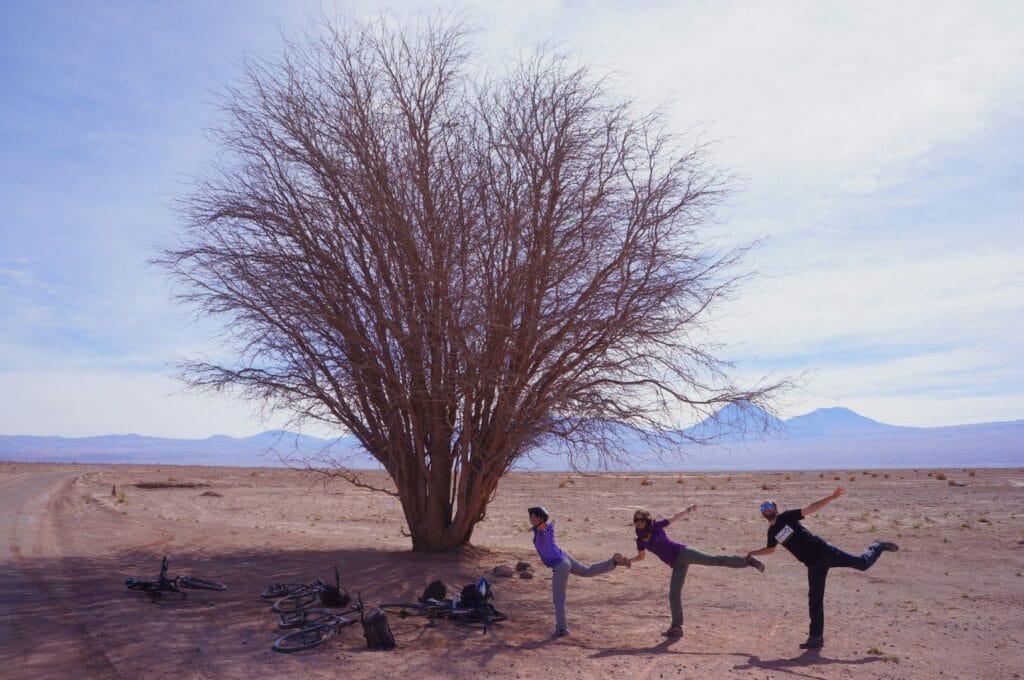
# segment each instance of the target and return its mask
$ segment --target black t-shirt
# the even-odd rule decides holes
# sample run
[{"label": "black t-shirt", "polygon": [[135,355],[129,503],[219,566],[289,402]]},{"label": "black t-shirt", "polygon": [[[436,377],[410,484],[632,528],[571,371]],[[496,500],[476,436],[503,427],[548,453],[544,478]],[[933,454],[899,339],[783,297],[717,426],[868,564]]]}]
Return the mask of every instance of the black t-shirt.
[{"label": "black t-shirt", "polygon": [[767,534],[768,540],[767,547],[774,547],[780,543],[799,560],[806,564],[811,564],[825,557],[827,544],[824,540],[812,534],[799,523],[804,518],[801,509],[786,510],[777,516],[775,523],[769,526]]}]

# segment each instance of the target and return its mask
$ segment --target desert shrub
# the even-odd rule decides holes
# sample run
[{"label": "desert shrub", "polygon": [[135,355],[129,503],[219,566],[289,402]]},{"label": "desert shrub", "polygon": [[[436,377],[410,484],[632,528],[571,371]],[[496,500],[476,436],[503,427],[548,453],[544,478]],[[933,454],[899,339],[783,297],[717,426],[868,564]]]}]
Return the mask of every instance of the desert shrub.
[{"label": "desert shrub", "polygon": [[974,470],[970,470],[969,469],[968,474],[971,477],[975,477],[976,475],[976,471]]},{"label": "desert shrub", "polygon": [[943,472],[939,472],[935,474],[935,479],[940,480],[946,480],[947,478],[946,474]]},{"label": "desert shrub", "polygon": [[648,486],[653,485],[653,481],[648,477],[646,476],[642,478],[640,482],[641,486]]},{"label": "desert shrub", "polygon": [[675,481],[676,481],[677,484],[684,484],[685,480],[682,475],[678,475]]},{"label": "desert shrub", "polygon": [[868,648],[866,652],[867,654],[872,655],[881,656],[883,653],[881,649],[877,646],[873,646]]},{"label": "desert shrub", "polygon": [[771,487],[767,484],[762,484],[760,488],[766,491],[771,490]]}]

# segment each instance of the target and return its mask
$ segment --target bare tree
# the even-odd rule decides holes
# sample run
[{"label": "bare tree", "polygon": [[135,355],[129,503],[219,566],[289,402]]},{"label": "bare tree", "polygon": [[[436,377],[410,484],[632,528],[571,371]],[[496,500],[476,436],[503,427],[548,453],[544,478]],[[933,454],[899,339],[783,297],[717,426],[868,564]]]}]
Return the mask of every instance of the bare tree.
[{"label": "bare tree", "polygon": [[228,122],[219,130],[222,158],[184,201],[189,231],[160,257],[200,313],[223,318],[238,358],[230,364],[188,363],[187,378],[198,387],[240,389],[246,396],[351,433],[383,466],[395,484],[416,551],[444,551],[467,543],[504,475],[517,459],[545,440],[561,441],[574,454],[594,450],[612,456],[621,428],[647,435],[680,435],[669,424],[734,403],[763,403],[776,386],[736,389],[717,360],[699,341],[710,306],[733,289],[742,247],[715,252],[697,234],[729,184],[709,163],[705,149],[671,133],[656,114],[641,115],[605,81],[543,49],[496,78],[471,74],[466,36],[459,24],[443,19],[405,28],[385,19],[366,26],[322,23],[273,61],[254,63],[225,97]]}]

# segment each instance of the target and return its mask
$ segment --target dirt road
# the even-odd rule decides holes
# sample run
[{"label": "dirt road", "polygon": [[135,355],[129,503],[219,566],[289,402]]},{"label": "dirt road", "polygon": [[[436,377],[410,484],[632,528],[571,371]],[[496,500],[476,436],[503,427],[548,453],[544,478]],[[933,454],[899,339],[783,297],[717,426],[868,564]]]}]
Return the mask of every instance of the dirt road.
[{"label": "dirt road", "polygon": [[78,677],[97,678],[116,678],[121,677],[92,637],[87,624],[79,619],[74,606],[75,594],[69,590],[67,580],[61,569],[61,555],[56,523],[59,513],[71,505],[70,494],[78,475],[70,472],[52,472],[36,475],[31,474],[0,478],[0,551],[0,675],[6,678],[67,678],[72,668]]}]

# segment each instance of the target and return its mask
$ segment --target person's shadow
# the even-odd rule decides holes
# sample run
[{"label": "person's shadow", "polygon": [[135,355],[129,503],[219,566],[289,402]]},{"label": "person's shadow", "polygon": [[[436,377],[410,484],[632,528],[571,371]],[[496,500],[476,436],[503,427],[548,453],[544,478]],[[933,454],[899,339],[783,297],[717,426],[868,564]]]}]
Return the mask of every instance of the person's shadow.
[{"label": "person's shadow", "polygon": [[809,649],[797,656],[789,659],[763,659],[755,655],[748,655],[747,663],[734,666],[734,670],[750,670],[754,669],[773,670],[805,677],[817,677],[793,669],[811,667],[819,665],[830,665],[834,664],[849,665],[862,665],[883,660],[877,656],[869,656],[858,659],[838,659],[821,656],[821,649]]}]

